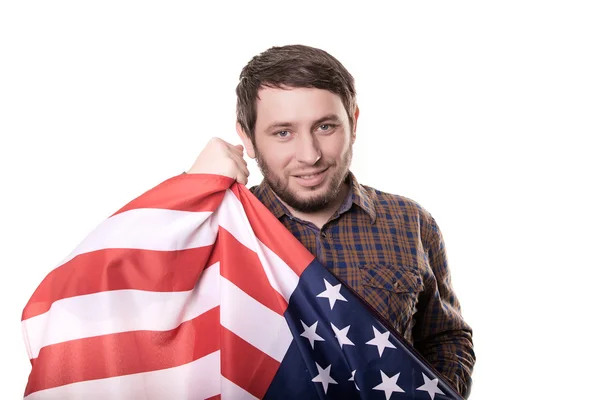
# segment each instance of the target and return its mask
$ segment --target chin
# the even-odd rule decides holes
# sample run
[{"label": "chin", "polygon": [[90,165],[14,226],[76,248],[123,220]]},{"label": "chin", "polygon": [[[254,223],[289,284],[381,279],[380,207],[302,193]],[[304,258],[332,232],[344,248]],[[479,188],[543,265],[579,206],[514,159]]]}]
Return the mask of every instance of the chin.
[{"label": "chin", "polygon": [[326,191],[322,190],[317,190],[309,191],[303,190],[305,191],[295,191],[293,192],[293,196],[294,198],[303,202],[310,202],[325,197]]},{"label": "chin", "polygon": [[321,195],[325,193],[330,186],[330,181],[325,181],[320,184],[316,186],[312,187],[305,187],[300,185],[294,184],[287,186],[292,189],[293,193],[297,195],[296,197],[300,197],[303,199],[308,199],[317,195]]},{"label": "chin", "polygon": [[332,189],[329,182],[323,182],[321,185],[313,187],[293,187],[291,191],[290,191],[296,199],[303,201],[307,201],[326,198],[332,197],[331,196]]}]

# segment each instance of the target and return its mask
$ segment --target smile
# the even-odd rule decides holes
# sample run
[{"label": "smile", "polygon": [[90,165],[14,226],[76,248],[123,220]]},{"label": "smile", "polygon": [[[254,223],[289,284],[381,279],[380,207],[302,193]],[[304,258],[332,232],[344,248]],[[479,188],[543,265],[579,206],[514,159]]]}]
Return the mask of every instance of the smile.
[{"label": "smile", "polygon": [[324,173],[327,169],[321,171],[312,173],[310,174],[294,175],[295,177],[303,179],[310,179],[318,176]]},{"label": "smile", "polygon": [[327,169],[317,172],[313,172],[309,174],[293,175],[294,178],[296,178],[298,183],[302,186],[309,187],[313,187],[318,185],[322,183],[325,176],[325,172],[329,169]]},{"label": "smile", "polygon": [[298,176],[299,178],[304,179],[309,179],[317,176],[323,173],[325,171],[318,173],[315,174],[305,175]]}]

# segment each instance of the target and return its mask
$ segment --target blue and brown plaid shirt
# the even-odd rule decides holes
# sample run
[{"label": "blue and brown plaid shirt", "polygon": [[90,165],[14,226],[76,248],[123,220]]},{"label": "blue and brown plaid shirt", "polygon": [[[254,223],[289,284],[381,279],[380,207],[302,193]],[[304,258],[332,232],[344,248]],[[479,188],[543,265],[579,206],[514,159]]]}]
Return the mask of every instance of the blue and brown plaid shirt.
[{"label": "blue and brown plaid shirt", "polygon": [[385,319],[464,396],[468,396],[475,359],[471,329],[461,316],[460,305],[452,288],[449,269],[442,235],[433,217],[416,202],[401,196],[385,193],[358,183],[353,174],[349,173],[347,181],[351,186],[348,196],[339,209],[321,229],[311,223],[294,217],[264,182],[249,189],[319,261],[353,289]]}]

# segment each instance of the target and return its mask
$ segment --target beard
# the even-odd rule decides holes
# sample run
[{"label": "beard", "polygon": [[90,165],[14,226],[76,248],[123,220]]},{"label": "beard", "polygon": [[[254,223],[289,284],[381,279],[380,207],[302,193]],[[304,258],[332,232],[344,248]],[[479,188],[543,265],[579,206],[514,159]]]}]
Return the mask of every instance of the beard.
[{"label": "beard", "polygon": [[[289,176],[277,176],[266,164],[263,158],[255,146],[256,160],[267,184],[276,195],[286,204],[299,212],[310,213],[320,211],[326,208],[332,202],[336,200],[348,175],[352,157],[352,145],[342,157],[340,163],[328,163],[327,160],[320,159],[314,166],[316,168],[329,168],[328,174],[334,171],[327,184],[327,188],[324,193],[302,198],[298,193],[289,188]],[[318,188],[308,188],[312,191],[316,191]]]}]

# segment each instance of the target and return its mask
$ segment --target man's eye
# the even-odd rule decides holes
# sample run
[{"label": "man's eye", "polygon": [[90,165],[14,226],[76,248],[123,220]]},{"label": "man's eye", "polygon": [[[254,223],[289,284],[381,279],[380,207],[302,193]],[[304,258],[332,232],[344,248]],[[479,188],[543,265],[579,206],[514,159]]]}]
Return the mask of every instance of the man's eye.
[{"label": "man's eye", "polygon": [[279,137],[284,138],[289,136],[289,131],[280,131],[274,134]]},{"label": "man's eye", "polygon": [[330,130],[335,126],[332,124],[321,124],[319,128],[324,131]]}]

